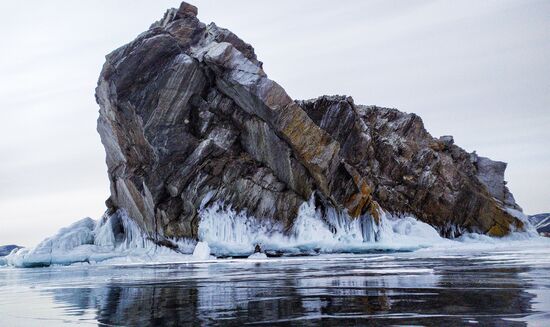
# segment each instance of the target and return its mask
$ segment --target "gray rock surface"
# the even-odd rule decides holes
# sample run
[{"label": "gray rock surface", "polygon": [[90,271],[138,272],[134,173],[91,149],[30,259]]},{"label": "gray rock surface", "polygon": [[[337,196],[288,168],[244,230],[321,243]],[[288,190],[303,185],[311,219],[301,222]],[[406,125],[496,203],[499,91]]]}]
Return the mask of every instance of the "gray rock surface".
[{"label": "gray rock surface", "polygon": [[507,165],[505,162],[495,161],[485,157],[481,157],[474,153],[472,155],[472,160],[476,168],[476,176],[486,187],[489,192],[498,202],[507,206],[521,211],[521,207],[517,205],[512,194],[506,186],[506,182],[504,179],[504,175]]},{"label": "gray rock surface", "polygon": [[179,9],[171,9],[157,22],[133,41],[107,55],[96,89],[96,98],[100,108],[98,130],[105,148],[111,191],[107,204],[110,210],[124,208],[152,238],[164,243],[166,238],[197,237],[198,209],[218,201],[261,219],[277,220],[290,230],[301,204],[314,194],[320,209],[335,208],[351,217],[368,216],[378,222],[379,206],[392,213],[411,213],[438,228],[444,236],[453,236],[465,231],[476,231],[497,235],[507,234],[511,225],[521,228],[522,223],[504,211],[505,201],[496,202],[488,188],[500,185],[500,170],[493,174],[481,173],[488,183],[478,181],[476,168],[468,154],[447,140],[435,140],[425,130],[419,117],[392,109],[358,106],[348,97],[322,97],[316,100],[293,101],[281,86],[268,78],[252,47],[231,32],[213,24],[205,25],[196,18],[198,8],[183,2]]}]

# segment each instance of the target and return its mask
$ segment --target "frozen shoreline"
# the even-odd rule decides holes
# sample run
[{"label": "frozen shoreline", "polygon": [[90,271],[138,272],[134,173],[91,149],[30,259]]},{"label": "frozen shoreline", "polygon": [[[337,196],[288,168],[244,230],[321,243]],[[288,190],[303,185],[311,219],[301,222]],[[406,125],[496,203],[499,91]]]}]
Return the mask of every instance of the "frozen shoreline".
[{"label": "frozen shoreline", "polygon": [[[199,225],[199,242],[187,239],[170,241],[178,247],[172,248],[161,246],[146,236],[133,220],[122,210],[96,221],[88,217],[76,222],[43,241],[34,248],[17,249],[5,257],[0,258],[0,265],[19,267],[40,267],[56,265],[87,264],[136,264],[211,261],[217,258],[245,258],[250,256],[250,260],[266,260],[270,257],[313,256],[327,254],[357,254],[390,252],[445,253],[459,251],[481,251],[514,245],[520,247],[535,243],[550,247],[550,240],[539,236],[529,228],[526,232],[515,232],[503,238],[494,238],[479,234],[465,234],[455,239],[442,238],[433,227],[412,217],[392,217],[383,213],[379,225],[374,224],[370,216],[353,219],[336,212],[328,215],[328,221],[323,221],[311,200],[302,206],[292,233],[286,235],[280,226],[239,213],[218,203],[201,211],[201,221]],[[256,253],[259,247],[262,253]]]}]

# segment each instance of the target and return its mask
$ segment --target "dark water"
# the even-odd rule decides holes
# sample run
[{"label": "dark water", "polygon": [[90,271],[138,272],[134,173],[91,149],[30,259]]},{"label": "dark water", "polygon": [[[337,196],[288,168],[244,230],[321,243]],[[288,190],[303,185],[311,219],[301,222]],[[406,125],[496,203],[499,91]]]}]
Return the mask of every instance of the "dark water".
[{"label": "dark water", "polygon": [[70,324],[141,326],[249,325],[344,326],[421,325],[436,326],[550,326],[550,248],[534,248],[482,251],[466,254],[422,251],[413,253],[326,256],[302,258],[270,259],[259,262],[248,260],[228,260],[206,263],[127,266],[88,266],[27,269],[0,268],[0,326],[42,326]]}]

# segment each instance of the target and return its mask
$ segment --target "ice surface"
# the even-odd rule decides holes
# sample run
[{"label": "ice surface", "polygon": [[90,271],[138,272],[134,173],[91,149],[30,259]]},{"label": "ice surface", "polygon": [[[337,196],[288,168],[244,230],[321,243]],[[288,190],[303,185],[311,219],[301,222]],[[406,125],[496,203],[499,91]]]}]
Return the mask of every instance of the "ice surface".
[{"label": "ice surface", "polygon": [[[55,235],[46,239],[34,248],[17,250],[0,259],[0,265],[9,265],[19,267],[32,267],[81,263],[124,264],[134,263],[181,262],[216,259],[210,255],[220,257],[240,257],[254,259],[264,259],[268,256],[293,255],[315,255],[325,253],[361,253],[377,251],[410,251],[424,249],[437,252],[453,251],[457,249],[481,249],[515,241],[528,241],[539,237],[522,213],[514,211],[509,212],[526,222],[526,232],[517,232],[499,239],[475,233],[465,234],[453,240],[441,237],[433,227],[410,216],[394,217],[382,211],[380,215],[380,224],[376,224],[369,214],[353,220],[345,213],[330,208],[323,213],[316,208],[312,199],[301,206],[292,230],[286,232],[284,227],[268,219],[260,219],[235,210],[219,202],[205,208],[201,206],[199,213],[198,241],[185,239],[171,241],[179,247],[174,250],[158,245],[142,231],[123,209],[96,222],[90,218],[82,219],[61,230]],[[259,248],[262,253],[255,253]]]},{"label": "ice surface", "polygon": [[365,321],[378,325],[461,326],[474,319],[481,326],[550,326],[550,280],[547,275],[550,268],[550,239],[537,238],[507,242],[496,240],[491,244],[482,241],[450,242],[453,246],[427,248],[409,252],[362,254],[322,254],[318,256],[274,258],[259,258],[257,254],[248,259],[228,259],[155,266],[144,264],[91,268],[84,264],[73,267],[54,267],[47,269],[18,269],[0,268],[0,321],[2,326],[49,326],[87,324],[111,326],[129,325],[133,326],[189,324],[206,325],[220,321],[227,325],[240,326],[250,324],[279,325],[365,325]]}]

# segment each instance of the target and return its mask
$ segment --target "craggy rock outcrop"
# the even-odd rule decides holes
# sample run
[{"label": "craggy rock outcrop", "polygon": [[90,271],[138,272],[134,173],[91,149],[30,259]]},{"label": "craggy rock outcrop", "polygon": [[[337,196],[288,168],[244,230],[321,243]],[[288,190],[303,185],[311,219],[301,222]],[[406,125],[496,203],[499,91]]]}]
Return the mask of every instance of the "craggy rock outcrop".
[{"label": "craggy rock outcrop", "polygon": [[171,9],[157,22],[133,41],[108,55],[99,79],[96,96],[100,109],[98,130],[106,150],[111,193],[106,205],[111,209],[124,208],[149,235],[161,242],[168,238],[197,237],[198,209],[219,200],[235,209],[244,211],[260,219],[274,219],[290,229],[301,204],[315,194],[319,208],[335,208],[352,217],[367,216],[378,220],[379,206],[392,213],[411,213],[438,228],[443,235],[452,236],[465,231],[476,231],[497,235],[507,234],[511,226],[521,227],[521,222],[507,213],[502,207],[511,204],[499,170],[489,173],[480,159],[472,161],[470,155],[452,143],[452,138],[434,139],[425,130],[418,116],[384,108],[359,106],[347,97],[326,97],[302,102],[291,99],[280,85],[268,78],[252,47],[227,30],[213,24],[205,25],[197,19],[197,8],[184,2],[179,9]]},{"label": "craggy rock outcrop", "polygon": [[[507,234],[510,225],[520,228],[524,225],[501,209],[506,206],[515,209],[521,209],[515,203],[511,194],[505,186],[504,177],[505,163],[496,162],[468,153],[454,144],[452,136],[443,136],[438,139],[433,138],[425,129],[420,117],[393,109],[356,105],[351,98],[339,96],[325,96],[317,99],[297,102],[317,124],[330,133],[342,146],[344,157],[354,165],[356,169],[364,174],[368,184],[373,186],[373,197],[384,209],[396,214],[403,213],[412,214],[436,227],[442,235],[450,237],[459,235],[466,231],[474,231],[498,235]],[[493,169],[494,165],[503,169]]]},{"label": "craggy rock outcrop", "polygon": [[506,181],[503,179],[507,164],[505,162],[495,161],[485,157],[479,157],[475,152],[471,154],[471,160],[476,168],[476,176],[486,187],[489,192],[500,204],[517,210],[522,211],[521,207],[517,204],[512,194],[506,186]]}]

